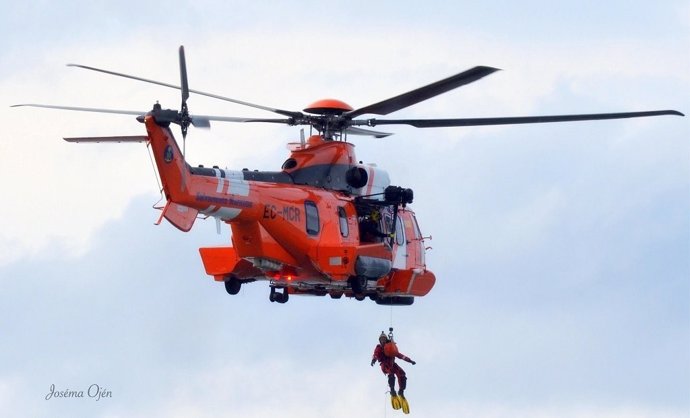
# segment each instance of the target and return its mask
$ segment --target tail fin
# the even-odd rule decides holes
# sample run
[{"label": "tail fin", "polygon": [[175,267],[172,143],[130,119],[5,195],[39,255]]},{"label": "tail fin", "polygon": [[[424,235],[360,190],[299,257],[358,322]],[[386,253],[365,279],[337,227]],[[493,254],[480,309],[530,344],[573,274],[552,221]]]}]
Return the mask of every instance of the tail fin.
[{"label": "tail fin", "polygon": [[153,116],[147,116],[145,120],[153,154],[161,181],[167,198],[176,202],[184,202],[189,200],[190,193],[188,181],[189,173],[189,166],[184,160],[183,153],[169,128],[163,124],[163,126],[159,125]]}]

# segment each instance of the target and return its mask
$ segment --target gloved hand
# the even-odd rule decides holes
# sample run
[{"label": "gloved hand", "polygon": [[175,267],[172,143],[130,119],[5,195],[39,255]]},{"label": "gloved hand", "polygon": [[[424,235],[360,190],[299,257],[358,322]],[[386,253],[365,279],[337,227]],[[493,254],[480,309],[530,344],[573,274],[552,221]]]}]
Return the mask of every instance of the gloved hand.
[{"label": "gloved hand", "polygon": [[410,359],[409,362],[410,363],[413,365],[417,364],[416,363],[416,362]]},{"label": "gloved hand", "polygon": [[371,361],[371,366],[373,367],[376,361],[377,360],[373,358]]}]

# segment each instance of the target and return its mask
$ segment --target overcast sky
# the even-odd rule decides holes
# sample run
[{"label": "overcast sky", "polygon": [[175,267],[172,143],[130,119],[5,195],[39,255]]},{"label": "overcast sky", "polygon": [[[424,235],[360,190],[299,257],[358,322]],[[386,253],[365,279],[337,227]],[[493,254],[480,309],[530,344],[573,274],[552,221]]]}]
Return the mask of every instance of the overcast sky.
[{"label": "overcast sky", "polygon": [[[185,44],[190,87],[268,106],[298,110],[323,97],[335,97],[359,108],[481,64],[503,69],[480,81],[396,113],[396,117],[476,117],[675,109],[690,113],[690,1],[635,2],[364,2],[278,2],[270,6],[240,2],[5,2],[0,19],[0,180],[3,190],[0,223],[0,415],[16,417],[384,417],[399,414],[389,408],[385,375],[368,365],[379,332],[393,324],[401,351],[418,362],[413,366],[403,363],[409,377],[407,395],[414,415],[429,417],[688,417],[690,407],[690,119],[672,116],[638,120],[425,130],[390,126],[393,136],[382,140],[355,138],[358,158],[387,169],[394,184],[414,189],[416,214],[428,244],[427,263],[438,279],[435,289],[410,307],[387,307],[344,299],[293,297],[285,306],[268,302],[269,285],[255,282],[233,297],[204,273],[197,247],[229,242],[229,228],[217,236],[214,221],[199,221],[187,235],[166,224],[153,226],[160,213],[152,208],[160,197],[145,145],[98,146],[66,144],[61,137],[143,134],[145,129],[131,117],[8,107],[19,102],[146,110],[156,101],[175,109],[181,99],[176,91],[67,67],[67,63],[85,64],[177,84],[177,47]],[[286,143],[300,138],[297,127],[217,124],[209,131],[191,130],[186,144],[190,163],[276,171],[287,156]],[[188,106],[196,114],[272,117],[257,110],[192,95]],[[45,400],[52,384],[58,390],[87,391],[97,385],[110,397]]]}]

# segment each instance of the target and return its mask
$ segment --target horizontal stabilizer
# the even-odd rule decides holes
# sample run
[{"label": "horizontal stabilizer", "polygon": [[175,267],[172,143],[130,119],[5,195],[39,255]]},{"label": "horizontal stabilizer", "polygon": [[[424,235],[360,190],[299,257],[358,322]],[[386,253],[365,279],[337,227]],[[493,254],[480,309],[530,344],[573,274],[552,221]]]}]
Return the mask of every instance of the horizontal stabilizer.
[{"label": "horizontal stabilizer", "polygon": [[119,136],[97,137],[75,137],[63,138],[65,141],[75,143],[135,143],[148,142],[149,140],[148,136],[137,135],[135,136]]},{"label": "horizontal stabilizer", "polygon": [[213,276],[219,276],[223,277],[233,272],[237,265],[242,259],[238,257],[234,248],[230,246],[218,246],[216,247],[203,247],[199,249],[206,273]]}]

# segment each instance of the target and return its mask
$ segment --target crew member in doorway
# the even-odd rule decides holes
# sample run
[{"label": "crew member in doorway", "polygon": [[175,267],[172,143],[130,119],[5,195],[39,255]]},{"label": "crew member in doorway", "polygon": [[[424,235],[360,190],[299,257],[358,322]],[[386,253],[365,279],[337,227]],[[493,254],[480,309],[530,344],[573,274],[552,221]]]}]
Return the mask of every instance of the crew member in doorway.
[{"label": "crew member in doorway", "polygon": [[366,242],[380,242],[382,238],[388,238],[391,236],[388,234],[382,233],[379,229],[380,220],[381,216],[377,210],[373,210],[370,215],[364,218],[360,223],[360,229],[361,241]]}]

